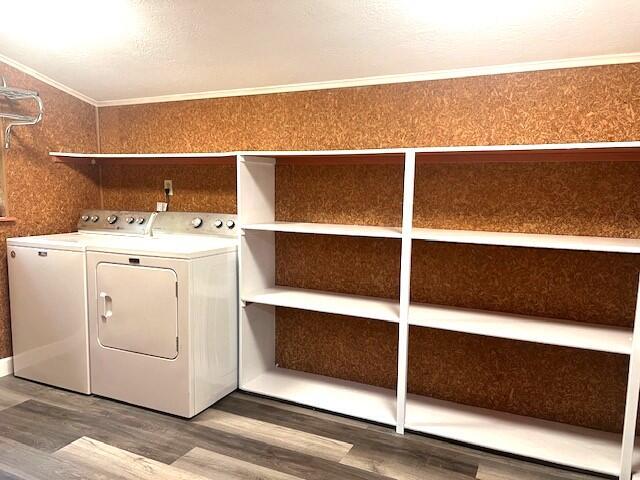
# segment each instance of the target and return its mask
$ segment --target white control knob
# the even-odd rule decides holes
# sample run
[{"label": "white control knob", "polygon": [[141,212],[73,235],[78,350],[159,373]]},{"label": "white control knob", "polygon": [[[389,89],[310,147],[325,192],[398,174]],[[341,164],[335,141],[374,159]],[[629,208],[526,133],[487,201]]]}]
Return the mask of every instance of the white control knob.
[{"label": "white control knob", "polygon": [[99,220],[99,216],[95,215],[94,215],[90,217],[90,220],[95,223],[96,222]]},{"label": "white control knob", "polygon": [[196,217],[191,221],[191,225],[195,228],[198,228],[202,226],[203,222],[202,218],[198,217]]},{"label": "white control knob", "polygon": [[82,215],[81,218],[82,221],[87,222],[89,221],[90,217],[87,215]]},{"label": "white control knob", "polygon": [[226,222],[226,226],[230,229],[233,229],[235,226],[235,222],[233,220],[229,220]]},{"label": "white control knob", "polygon": [[139,217],[136,219],[136,223],[141,225],[142,224],[145,222],[145,218],[143,217]]},{"label": "white control knob", "polygon": [[107,217],[107,221],[109,224],[113,224],[117,221],[118,217],[115,215],[111,215]]},{"label": "white control knob", "polygon": [[134,221],[135,220],[134,217],[126,217],[125,220],[127,224],[132,224]]},{"label": "white control knob", "polygon": [[214,226],[217,228],[221,228],[223,225],[223,221],[219,219],[216,219],[214,222]]}]

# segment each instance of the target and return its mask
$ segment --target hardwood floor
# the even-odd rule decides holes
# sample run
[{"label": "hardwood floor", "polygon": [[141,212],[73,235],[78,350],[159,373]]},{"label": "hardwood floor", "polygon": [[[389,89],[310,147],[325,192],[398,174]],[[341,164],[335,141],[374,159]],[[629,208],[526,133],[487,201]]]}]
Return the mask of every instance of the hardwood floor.
[{"label": "hardwood floor", "polygon": [[585,480],[599,478],[499,456],[416,435],[398,435],[391,429],[300,407],[236,392],[189,421],[97,397],[76,394],[8,376],[0,379],[0,479],[14,480],[63,479],[183,480],[218,479],[241,480],[384,480],[446,480]]}]

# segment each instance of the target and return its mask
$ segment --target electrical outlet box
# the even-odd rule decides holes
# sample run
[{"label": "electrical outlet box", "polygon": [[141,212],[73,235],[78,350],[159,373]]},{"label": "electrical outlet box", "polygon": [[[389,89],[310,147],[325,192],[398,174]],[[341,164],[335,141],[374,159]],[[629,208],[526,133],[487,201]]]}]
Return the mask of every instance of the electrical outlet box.
[{"label": "electrical outlet box", "polygon": [[172,196],[173,195],[172,180],[164,180],[164,190],[167,191],[168,189],[168,195]]}]

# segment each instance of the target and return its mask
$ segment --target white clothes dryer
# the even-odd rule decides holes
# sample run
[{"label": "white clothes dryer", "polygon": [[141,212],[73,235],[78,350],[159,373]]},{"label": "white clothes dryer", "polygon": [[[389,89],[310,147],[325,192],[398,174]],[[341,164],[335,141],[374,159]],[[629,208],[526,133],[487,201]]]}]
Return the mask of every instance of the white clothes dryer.
[{"label": "white clothes dryer", "polygon": [[96,394],[183,417],[192,417],[237,388],[237,333],[238,313],[237,248],[238,240],[234,215],[159,212],[153,222],[151,238],[113,238],[108,242],[98,242],[87,244],[87,257],[91,375],[91,391]]}]

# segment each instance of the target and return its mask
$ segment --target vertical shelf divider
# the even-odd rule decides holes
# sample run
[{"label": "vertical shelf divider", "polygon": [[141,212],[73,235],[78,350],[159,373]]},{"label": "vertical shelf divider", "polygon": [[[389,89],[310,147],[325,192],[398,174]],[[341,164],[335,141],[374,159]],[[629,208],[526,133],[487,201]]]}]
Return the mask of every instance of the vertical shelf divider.
[{"label": "vertical shelf divider", "polygon": [[409,150],[405,153],[404,172],[401,257],[399,313],[400,313],[398,333],[398,356],[397,367],[398,377],[397,381],[396,420],[396,433],[404,434],[407,387],[408,361],[408,317],[410,298],[412,231],[415,173],[415,150]]},{"label": "vertical shelf divider", "polygon": [[[270,369],[275,362],[275,307],[259,305],[247,306],[241,299],[243,293],[259,290],[273,285],[275,281],[275,233],[266,231],[246,233],[242,227],[248,223],[273,222],[275,218],[275,166],[276,162],[275,158],[244,155],[238,155],[237,162],[238,215],[240,224],[239,253],[239,288],[240,294],[239,307],[239,388]],[[247,234],[255,237],[251,243],[247,242]]]},{"label": "vertical shelf divider", "polygon": [[626,399],[623,430],[621,452],[620,480],[631,480],[633,471],[633,458],[636,430],[637,416],[640,392],[640,292],[640,279],[639,277],[635,316],[633,328],[632,348],[629,360],[629,368]]}]

